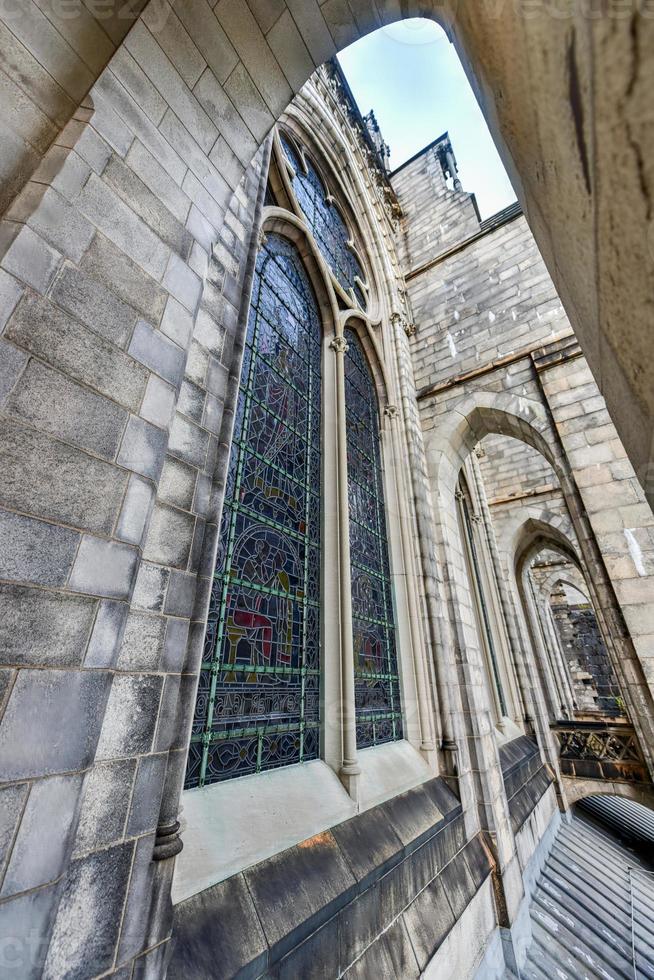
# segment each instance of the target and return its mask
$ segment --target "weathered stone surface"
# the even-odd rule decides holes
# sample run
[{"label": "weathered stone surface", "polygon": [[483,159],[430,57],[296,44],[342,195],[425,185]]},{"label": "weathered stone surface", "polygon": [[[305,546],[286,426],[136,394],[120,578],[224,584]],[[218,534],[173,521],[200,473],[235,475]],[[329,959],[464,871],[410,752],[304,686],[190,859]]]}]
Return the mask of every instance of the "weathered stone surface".
[{"label": "weathered stone surface", "polygon": [[96,746],[112,678],[105,672],[34,670],[21,670],[11,692],[0,729],[0,778],[6,781],[84,769],[91,763]]},{"label": "weathered stone surface", "polygon": [[169,256],[169,250],[148,227],[100,178],[93,173],[78,198],[78,205],[83,214],[107,237],[112,241],[146,272],[158,281],[163,276]]},{"label": "weathered stone surface", "polygon": [[[222,963],[225,973],[233,976],[247,967],[249,975],[256,976],[265,967],[267,946],[249,889],[242,875],[236,875],[180,904],[175,912],[178,923],[168,975],[173,980],[183,980],[194,975],[210,975],[216,962]],[[221,922],[221,929],[211,928],[211,922]],[[241,943],[232,942],[235,935],[242,937]]]},{"label": "weathered stone surface", "polygon": [[126,842],[72,862],[65,883],[43,973],[44,980],[54,980],[64,975],[71,980],[81,980],[88,975],[88,962],[103,971],[109,969],[113,962],[134,850],[134,842]]},{"label": "weathered stone surface", "polygon": [[61,586],[65,584],[72,566],[81,536],[73,531],[6,511],[0,509],[0,577],[4,579],[29,582],[45,585]]},{"label": "weathered stone surface", "polygon": [[15,832],[20,819],[29,789],[29,783],[18,783],[0,788],[0,881],[3,876],[14,838]]},{"label": "weathered stone surface", "polygon": [[5,330],[6,337],[70,376],[133,410],[138,409],[147,380],[147,370],[71,318],[46,300],[28,293],[21,301]]},{"label": "weathered stone surface", "polygon": [[75,838],[75,857],[96,849],[108,846],[121,839],[124,834],[130,800],[132,796],[134,777],[137,763],[135,758],[96,764],[85,777],[79,822]]},{"label": "weathered stone surface", "polygon": [[184,368],[184,352],[160,332],[155,330],[145,321],[141,320],[137,324],[129,349],[130,355],[156,372],[167,381],[176,386],[180,383]]},{"label": "weathered stone surface", "polygon": [[163,680],[162,676],[150,675],[121,676],[116,674],[111,690],[111,694],[104,719],[101,736],[97,751],[97,760],[103,760],[150,752],[153,740]]},{"label": "weathered stone surface", "polygon": [[117,459],[121,465],[157,482],[163,465],[167,438],[165,432],[159,428],[135,416],[131,416],[126,427]]},{"label": "weathered stone surface", "polygon": [[71,381],[62,374],[32,359],[29,363],[7,403],[7,411],[58,438],[110,460],[115,457],[128,417],[127,411],[108,399],[97,395]]},{"label": "weathered stone surface", "polygon": [[0,429],[0,468],[4,476],[0,488],[0,498],[7,506],[32,513],[40,517],[57,521],[92,531],[108,533],[114,525],[123,496],[127,479],[125,472],[9,418],[5,418]]},{"label": "weathered stone surface", "polygon": [[133,799],[127,826],[127,836],[139,836],[156,829],[160,808],[167,763],[167,753],[144,756],[139,761],[134,790]]},{"label": "weathered stone surface", "polygon": [[130,337],[138,315],[137,311],[122,300],[103,283],[75,266],[66,263],[57,278],[51,292],[52,299],[66,311],[80,320],[101,336],[123,348]]},{"label": "weathered stone surface", "polygon": [[98,234],[93,241],[82,262],[82,269],[101,282],[109,289],[116,293],[122,300],[153,322],[158,322],[166,305],[167,293],[124,252],[106,237]]},{"label": "weathered stone surface", "polygon": [[86,667],[113,667],[116,663],[128,612],[128,603],[105,599],[100,602],[84,663]]},{"label": "weathered stone surface", "polygon": [[85,535],[81,541],[68,586],[73,590],[116,599],[127,598],[130,592],[136,569],[137,551],[130,546]]},{"label": "weathered stone surface", "polygon": [[117,666],[121,670],[156,670],[163,649],[166,626],[166,621],[164,617],[136,612],[130,612],[125,629]]},{"label": "weathered stone surface", "polygon": [[69,856],[79,808],[79,800],[83,777],[79,775],[50,777],[33,784],[13,847],[0,895],[4,898],[54,880],[63,872]]},{"label": "weathered stone surface", "polygon": [[150,524],[144,548],[144,556],[147,560],[157,562],[177,568],[185,568],[189,558],[193,535],[195,520],[192,515],[164,505],[156,504]]},{"label": "weathered stone surface", "polygon": [[97,604],[93,599],[0,583],[0,664],[22,666],[26,665],[60,667],[80,666],[94,620]]}]

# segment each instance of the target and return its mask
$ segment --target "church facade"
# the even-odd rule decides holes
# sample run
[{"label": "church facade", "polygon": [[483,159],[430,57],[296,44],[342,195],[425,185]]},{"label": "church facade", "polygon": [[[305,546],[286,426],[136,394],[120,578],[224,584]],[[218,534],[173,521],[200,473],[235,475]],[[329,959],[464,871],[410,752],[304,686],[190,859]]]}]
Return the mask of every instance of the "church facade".
[{"label": "church facade", "polygon": [[[241,76],[224,93],[207,67],[217,52],[202,38],[206,3],[175,12],[185,26],[183,45],[148,7],[26,181],[18,182],[2,223],[0,366],[2,466],[0,785],[0,973],[23,978],[395,977],[502,977],[520,971],[532,938],[529,911],[536,881],[571,806],[586,794],[614,794],[652,805],[654,514],[519,204],[482,222],[473,195],[461,187],[453,144],[445,132],[393,173],[374,113],[362,117],[335,60],[320,66],[270,125],[257,101]],[[227,117],[238,138],[228,146],[215,125]]]}]

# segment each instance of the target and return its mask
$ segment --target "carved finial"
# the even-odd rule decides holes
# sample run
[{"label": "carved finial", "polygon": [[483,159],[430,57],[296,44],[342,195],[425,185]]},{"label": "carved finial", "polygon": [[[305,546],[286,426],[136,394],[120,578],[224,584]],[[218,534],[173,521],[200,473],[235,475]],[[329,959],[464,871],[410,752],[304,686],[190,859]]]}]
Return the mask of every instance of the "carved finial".
[{"label": "carved finial", "polygon": [[337,353],[345,354],[348,350],[349,346],[347,342],[343,336],[336,336],[331,340],[330,344],[330,348]]},{"label": "carved finial", "polygon": [[398,407],[395,405],[387,404],[384,409],[384,414],[393,421],[398,415]]},{"label": "carved finial", "polygon": [[404,331],[407,337],[411,337],[415,335],[417,331],[416,323],[410,322],[406,322],[405,320],[404,327]]},{"label": "carved finial", "polygon": [[455,492],[455,500],[460,501],[464,500],[465,496],[462,490],[458,488]]}]

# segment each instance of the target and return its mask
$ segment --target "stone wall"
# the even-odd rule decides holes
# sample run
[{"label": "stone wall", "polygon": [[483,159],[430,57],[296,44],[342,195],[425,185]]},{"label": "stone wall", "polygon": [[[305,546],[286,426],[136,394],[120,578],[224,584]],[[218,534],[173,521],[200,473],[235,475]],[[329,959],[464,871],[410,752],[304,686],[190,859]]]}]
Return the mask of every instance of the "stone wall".
[{"label": "stone wall", "polygon": [[[144,950],[148,969],[158,970],[168,932],[171,862],[152,863],[153,852],[169,857],[186,754],[185,720],[191,710],[208,590],[196,588],[198,573],[212,568],[221,489],[212,483],[216,463],[230,441],[234,367],[238,372],[244,279],[260,181],[262,153],[239,184],[241,168],[220,160],[220,173],[173,114],[166,116],[164,99],[123,48],[6,215],[2,283],[2,425],[3,485],[2,631],[4,711],[0,733],[6,841],[2,918],[25,976],[82,975],[92,960],[97,973],[129,962]],[[138,43],[154,44],[143,24],[128,43],[139,58]],[[160,120],[175,148],[159,133],[153,120]],[[55,834],[51,812],[59,813]]]}]

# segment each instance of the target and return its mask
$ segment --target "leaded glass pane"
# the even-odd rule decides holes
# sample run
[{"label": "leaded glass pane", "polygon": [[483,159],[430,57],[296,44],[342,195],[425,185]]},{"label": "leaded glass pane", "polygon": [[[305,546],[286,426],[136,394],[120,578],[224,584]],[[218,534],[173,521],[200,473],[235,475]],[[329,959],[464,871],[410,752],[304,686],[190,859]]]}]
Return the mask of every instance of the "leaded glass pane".
[{"label": "leaded glass pane", "polygon": [[348,347],[345,360],[349,504],[356,715],[357,721],[357,746],[362,748],[402,738],[401,705],[395,641],[395,631],[386,528],[381,459],[379,414],[374,382],[359,340],[354,330],[345,330]]},{"label": "leaded glass pane", "polygon": [[366,296],[356,279],[366,282],[364,272],[356,256],[348,244],[350,236],[347,226],[337,207],[328,200],[328,194],[323,181],[310,161],[306,159],[306,171],[291,141],[284,135],[280,133],[280,141],[285,154],[294,168],[293,189],[297,200],[318,247],[337,280],[346,291],[353,290],[356,300],[362,308],[366,309]]},{"label": "leaded glass pane", "polygon": [[279,235],[269,235],[257,258],[240,389],[226,489],[186,781],[188,788],[318,757],[319,742],[320,654],[320,466],[321,325],[317,302],[295,246]]}]

